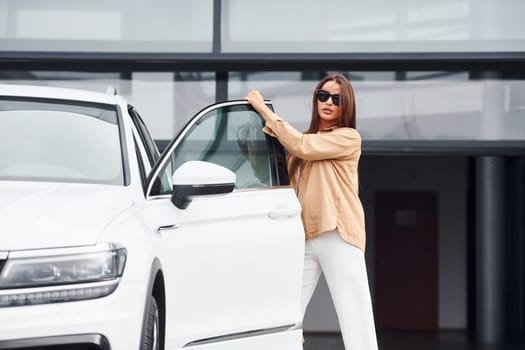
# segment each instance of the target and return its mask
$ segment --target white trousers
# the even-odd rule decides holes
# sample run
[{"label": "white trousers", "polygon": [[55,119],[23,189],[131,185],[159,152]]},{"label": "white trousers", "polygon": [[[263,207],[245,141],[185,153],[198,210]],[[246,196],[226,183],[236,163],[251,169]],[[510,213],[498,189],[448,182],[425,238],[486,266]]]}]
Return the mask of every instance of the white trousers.
[{"label": "white trousers", "polygon": [[373,314],[364,255],[360,249],[344,241],[336,230],[324,233],[320,236],[306,241],[305,250],[305,257],[303,277],[302,304],[303,315],[317,285],[322,270],[328,285],[337,314],[344,344],[346,350],[374,350],[378,348],[377,344]]}]

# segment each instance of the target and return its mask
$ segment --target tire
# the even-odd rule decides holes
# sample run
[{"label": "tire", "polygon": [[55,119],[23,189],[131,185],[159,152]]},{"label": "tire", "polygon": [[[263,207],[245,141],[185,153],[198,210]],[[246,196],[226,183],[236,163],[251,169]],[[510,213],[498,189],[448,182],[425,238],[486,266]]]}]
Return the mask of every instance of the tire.
[{"label": "tire", "polygon": [[148,309],[144,325],[143,326],[143,334],[142,339],[141,350],[160,350],[160,322],[158,306],[156,301],[154,297],[150,296],[148,303]]}]

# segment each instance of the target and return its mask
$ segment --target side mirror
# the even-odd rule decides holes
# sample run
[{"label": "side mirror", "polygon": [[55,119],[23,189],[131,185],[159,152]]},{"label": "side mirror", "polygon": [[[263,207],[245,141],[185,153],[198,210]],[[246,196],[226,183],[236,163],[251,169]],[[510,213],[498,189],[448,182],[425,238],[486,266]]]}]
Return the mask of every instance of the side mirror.
[{"label": "side mirror", "polygon": [[223,194],[233,192],[236,177],[235,173],[224,167],[213,163],[201,161],[188,161],[181,165],[174,173],[172,178],[173,188],[173,192],[171,200],[176,207],[180,209],[186,209],[191,202],[191,197],[201,195]]}]

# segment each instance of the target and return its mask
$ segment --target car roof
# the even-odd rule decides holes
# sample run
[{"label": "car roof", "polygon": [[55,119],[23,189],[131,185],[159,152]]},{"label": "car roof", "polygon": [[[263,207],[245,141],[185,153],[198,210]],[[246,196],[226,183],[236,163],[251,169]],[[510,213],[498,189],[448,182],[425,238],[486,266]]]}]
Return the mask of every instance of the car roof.
[{"label": "car roof", "polygon": [[46,86],[26,85],[4,84],[0,84],[0,96],[32,97],[79,101],[101,103],[114,105],[118,103],[116,95],[106,93],[83,90],[78,89],[64,88]]}]

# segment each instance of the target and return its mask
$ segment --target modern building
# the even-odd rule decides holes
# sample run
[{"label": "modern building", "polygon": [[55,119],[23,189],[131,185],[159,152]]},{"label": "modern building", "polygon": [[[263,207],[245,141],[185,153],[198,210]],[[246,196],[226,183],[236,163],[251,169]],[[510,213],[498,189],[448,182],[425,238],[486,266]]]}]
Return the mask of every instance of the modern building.
[{"label": "modern building", "polygon": [[[249,89],[257,89],[273,101],[276,111],[300,129],[305,129],[309,121],[312,91],[317,81],[328,72],[343,72],[352,82],[357,95],[358,128],[363,138],[363,155],[360,167],[361,194],[366,213],[368,237],[366,255],[378,331],[389,330],[438,332],[451,329],[466,333],[471,342],[525,344],[525,20],[525,2],[518,0],[366,0],[268,0],[259,2],[235,0],[128,0],[76,2],[61,0],[0,0],[0,82],[65,86],[103,91],[110,84],[135,104],[160,146],[172,139],[189,118],[201,108],[216,101],[243,98]],[[305,332],[337,332],[338,326],[326,285],[321,281],[304,322]]]}]

